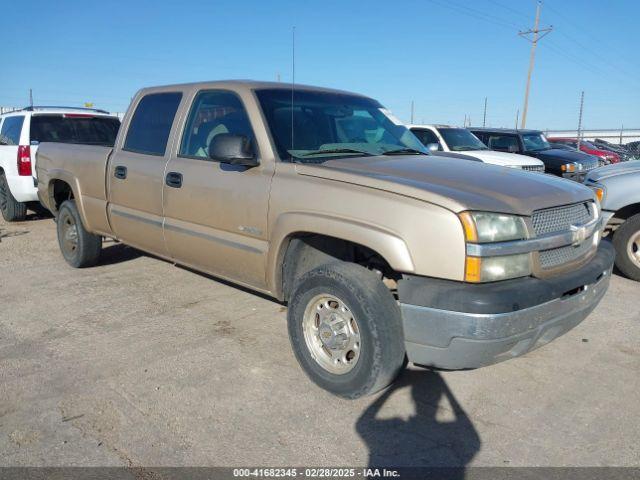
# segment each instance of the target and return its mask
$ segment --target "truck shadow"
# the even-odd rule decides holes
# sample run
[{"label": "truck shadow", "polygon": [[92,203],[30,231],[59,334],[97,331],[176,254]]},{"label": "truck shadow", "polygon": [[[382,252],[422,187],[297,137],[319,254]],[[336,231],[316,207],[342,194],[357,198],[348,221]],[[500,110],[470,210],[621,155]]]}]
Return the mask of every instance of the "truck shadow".
[{"label": "truck shadow", "polygon": [[152,256],[121,243],[115,243],[107,244],[106,241],[100,254],[99,266],[104,266],[116,264],[132,260],[144,256]]},{"label": "truck shadow", "polygon": [[[406,369],[394,384],[372,403],[358,419],[355,426],[358,433],[367,445],[369,450],[369,467],[423,467],[446,468],[447,478],[465,478],[465,468],[480,449],[481,439],[472,422],[439,373],[432,371]],[[415,413],[406,419],[398,417],[386,418],[378,418],[393,393],[404,388],[410,388],[415,410]]]}]

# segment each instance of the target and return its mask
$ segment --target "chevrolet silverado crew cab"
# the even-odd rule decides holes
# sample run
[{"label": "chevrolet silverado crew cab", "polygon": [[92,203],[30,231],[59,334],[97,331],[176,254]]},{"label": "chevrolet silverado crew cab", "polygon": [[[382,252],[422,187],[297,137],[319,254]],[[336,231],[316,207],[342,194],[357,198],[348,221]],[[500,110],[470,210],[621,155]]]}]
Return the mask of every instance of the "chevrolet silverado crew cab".
[{"label": "chevrolet silverado crew cab", "polygon": [[44,142],[78,143],[96,145],[113,145],[120,123],[117,117],[110,116],[106,111],[82,108],[52,107],[30,107],[8,113],[0,116],[0,211],[5,221],[21,221],[25,219],[27,208],[38,204],[36,171],[33,164],[39,143]]},{"label": "chevrolet silverado crew cab", "polygon": [[72,267],[87,267],[98,263],[103,237],[110,237],[168,260],[237,283],[288,303],[288,333],[295,356],[308,376],[320,386],[340,396],[353,398],[377,391],[392,382],[407,359],[415,364],[448,369],[475,368],[515,357],[547,343],[581,322],[596,306],[607,289],[614,256],[608,242],[600,242],[601,216],[594,192],[583,185],[544,175],[429,155],[414,135],[376,100],[355,94],[313,87],[244,81],[227,81],[166,86],[139,90],[129,107],[113,148],[41,143],[37,160],[39,198],[56,216],[59,245],[64,258]]},{"label": "chevrolet silverado crew cab", "polygon": [[425,146],[432,152],[455,152],[474,157],[486,163],[542,173],[546,170],[543,162],[532,157],[511,153],[491,150],[466,128],[461,128],[444,125],[409,125],[408,127]]},{"label": "chevrolet silverado crew cab", "polygon": [[469,130],[492,150],[508,152],[531,156],[540,160],[545,164],[545,172],[580,182],[583,181],[588,171],[598,167],[598,161],[597,157],[582,152],[556,148],[548,142],[544,134],[537,130],[524,130],[481,128],[474,127]]}]

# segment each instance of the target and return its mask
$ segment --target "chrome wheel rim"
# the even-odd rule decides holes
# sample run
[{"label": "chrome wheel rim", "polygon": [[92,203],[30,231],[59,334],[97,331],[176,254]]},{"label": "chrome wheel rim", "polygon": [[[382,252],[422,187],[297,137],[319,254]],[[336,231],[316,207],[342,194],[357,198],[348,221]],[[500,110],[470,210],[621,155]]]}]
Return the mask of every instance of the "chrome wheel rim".
[{"label": "chrome wheel rim", "polygon": [[627,253],[630,260],[634,263],[636,267],[640,268],[640,230],[632,235],[629,240],[627,246]]},{"label": "chrome wheel rim", "polygon": [[67,214],[61,220],[62,224],[61,247],[66,256],[74,256],[78,248],[78,232],[75,220],[71,215]]},{"label": "chrome wheel rim", "polygon": [[361,347],[360,330],[355,317],[345,302],[332,295],[323,294],[313,297],[306,307],[303,319],[303,331],[306,345],[313,359],[324,369],[333,374],[342,375],[351,371],[357,363],[360,356]]}]

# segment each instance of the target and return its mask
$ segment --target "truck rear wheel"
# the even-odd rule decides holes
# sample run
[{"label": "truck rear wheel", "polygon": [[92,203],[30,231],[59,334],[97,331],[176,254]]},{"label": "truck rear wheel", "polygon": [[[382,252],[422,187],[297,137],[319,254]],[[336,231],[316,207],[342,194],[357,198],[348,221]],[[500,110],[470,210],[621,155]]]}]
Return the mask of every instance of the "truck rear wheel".
[{"label": "truck rear wheel", "polygon": [[19,202],[15,199],[10,190],[8,183],[4,174],[0,174],[0,210],[4,219],[9,222],[20,221],[24,221],[26,217],[27,208],[25,203]]},{"label": "truck rear wheel", "polygon": [[356,264],[335,262],[321,266],[305,274],[297,281],[289,303],[288,318],[288,327],[291,344],[296,357],[305,372],[314,383],[334,394],[346,398],[356,398],[377,392],[390,384],[401,370],[405,356],[403,331],[399,306],[391,293],[374,273]]},{"label": "truck rear wheel", "polygon": [[57,219],[57,233],[60,249],[64,258],[68,264],[75,268],[81,268],[93,266],[98,262],[102,245],[102,237],[91,233],[86,230],[83,225],[74,200],[67,200],[60,207]]},{"label": "truck rear wheel", "polygon": [[640,281],[640,214],[636,214],[625,221],[615,232],[613,238],[613,243],[616,252],[615,259],[615,263],[617,267],[625,276],[636,281]]}]

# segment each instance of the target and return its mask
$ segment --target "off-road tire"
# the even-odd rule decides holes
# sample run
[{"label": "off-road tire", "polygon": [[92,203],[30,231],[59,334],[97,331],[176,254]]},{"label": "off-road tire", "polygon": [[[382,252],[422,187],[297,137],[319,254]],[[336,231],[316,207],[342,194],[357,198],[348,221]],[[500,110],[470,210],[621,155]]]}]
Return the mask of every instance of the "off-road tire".
[{"label": "off-road tire", "polygon": [[[400,308],[394,297],[376,274],[359,265],[343,262],[336,262],[323,265],[302,275],[295,283],[288,310],[288,328],[290,340],[295,356],[308,377],[320,387],[340,397],[353,399],[374,393],[388,386],[396,377],[404,365],[405,350]],[[349,372],[341,374],[330,373],[314,359],[305,339],[303,321],[307,307],[318,295],[330,295],[341,299],[348,307],[358,324],[361,346],[358,360]]]},{"label": "off-road tire", "polygon": [[5,221],[9,222],[24,221],[26,217],[27,209],[26,203],[18,202],[11,193],[9,185],[3,172],[0,176],[0,210]]},{"label": "off-road tire", "polygon": [[615,232],[613,236],[613,245],[615,249],[615,265],[624,275],[633,280],[640,281],[640,268],[632,259],[629,253],[629,243],[633,237],[640,233],[640,214],[636,214],[625,221]]},{"label": "off-road tire", "polygon": [[[75,268],[81,268],[90,267],[96,265],[99,259],[102,246],[102,237],[91,233],[86,230],[81,219],[74,200],[67,200],[60,207],[56,221],[58,240],[61,252],[66,262],[71,266]],[[75,234],[71,231],[75,228]]]}]

